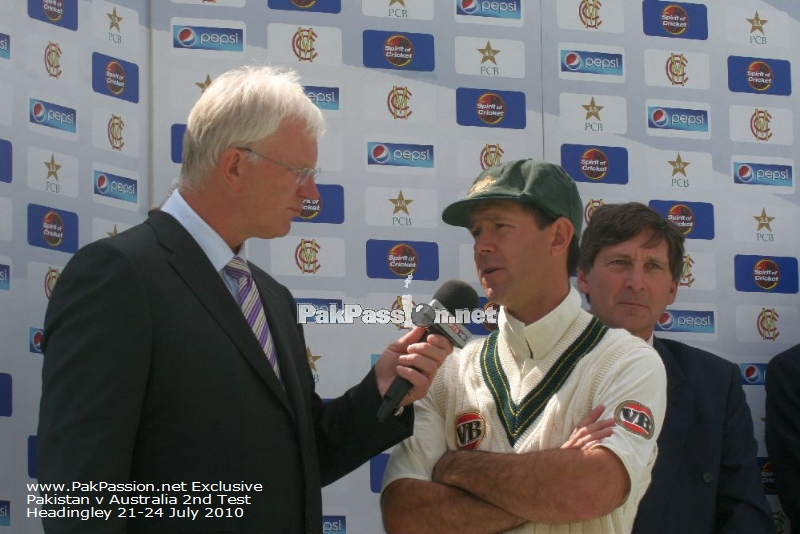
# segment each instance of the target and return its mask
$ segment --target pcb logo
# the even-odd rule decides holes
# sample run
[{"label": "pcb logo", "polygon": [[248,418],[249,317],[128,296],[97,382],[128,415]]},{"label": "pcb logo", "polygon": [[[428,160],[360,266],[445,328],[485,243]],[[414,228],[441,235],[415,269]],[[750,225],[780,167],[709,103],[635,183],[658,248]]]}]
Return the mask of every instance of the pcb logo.
[{"label": "pcb logo", "polygon": [[474,412],[467,412],[459,415],[456,419],[455,429],[456,433],[456,445],[459,450],[473,450],[477,448],[484,438],[487,430],[486,421],[480,413]]},{"label": "pcb logo", "polygon": [[627,400],[617,406],[614,413],[614,418],[618,426],[620,426],[633,434],[638,435],[647,439],[651,439],[654,433],[655,426],[652,413],[650,409],[637,401]]}]

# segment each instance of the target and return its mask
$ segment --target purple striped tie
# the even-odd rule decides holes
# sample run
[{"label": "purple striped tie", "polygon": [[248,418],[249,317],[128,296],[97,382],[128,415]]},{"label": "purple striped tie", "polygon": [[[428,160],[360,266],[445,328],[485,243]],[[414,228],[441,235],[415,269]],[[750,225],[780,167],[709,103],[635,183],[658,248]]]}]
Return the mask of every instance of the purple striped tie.
[{"label": "purple striped tie", "polygon": [[253,281],[251,273],[245,261],[235,255],[224,268],[228,274],[237,280],[240,306],[247,321],[263,349],[271,366],[280,380],[280,376],[274,344],[269,331],[258,290]]}]

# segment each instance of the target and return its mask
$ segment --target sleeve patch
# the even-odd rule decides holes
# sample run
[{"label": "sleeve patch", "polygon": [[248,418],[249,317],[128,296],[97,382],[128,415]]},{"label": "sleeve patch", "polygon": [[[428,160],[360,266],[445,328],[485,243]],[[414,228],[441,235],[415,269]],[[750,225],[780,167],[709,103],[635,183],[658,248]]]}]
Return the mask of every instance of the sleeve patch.
[{"label": "sleeve patch", "polygon": [[655,425],[651,410],[646,406],[634,400],[626,400],[619,404],[614,411],[614,418],[617,425],[632,433],[640,436],[646,439],[651,439],[654,433]]}]

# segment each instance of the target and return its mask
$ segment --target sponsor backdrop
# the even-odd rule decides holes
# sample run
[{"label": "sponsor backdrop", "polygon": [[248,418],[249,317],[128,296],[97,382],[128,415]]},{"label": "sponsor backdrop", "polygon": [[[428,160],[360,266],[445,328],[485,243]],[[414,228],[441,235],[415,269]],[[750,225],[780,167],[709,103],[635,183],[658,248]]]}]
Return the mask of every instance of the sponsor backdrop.
[{"label": "sponsor backdrop", "polygon": [[[193,102],[217,75],[237,65],[272,63],[298,69],[309,98],[322,110],[330,126],[320,145],[320,201],[309,203],[285,239],[250,242],[249,256],[291,288],[299,302],[324,311],[307,323],[308,357],[321,396],[336,397],[366,372],[386,343],[405,332],[393,324],[322,324],[348,303],[374,310],[398,308],[401,295],[410,294],[415,303],[428,302],[442,282],[457,277],[476,285],[468,232],[441,224],[440,209],[464,194],[481,169],[500,161],[534,156],[561,163],[579,184],[587,217],[603,202],[644,201],[680,226],[689,238],[678,298],[658,323],[659,334],[706,348],[738,364],[754,420],[764,483],[779,533],[790,529],[778,503],[763,439],[765,363],[775,354],[800,341],[798,263],[800,208],[795,179],[799,7],[783,0],[735,0],[709,3],[644,0],[507,0],[150,0],[0,0],[0,439],[0,532],[42,532],[39,519],[26,519],[27,485],[36,482],[35,448],[41,365],[41,330],[48,297],[70,255],[82,245],[120,232],[143,220],[150,206],[160,204],[179,175],[184,121]],[[378,495],[386,453],[324,490],[325,532],[381,532]],[[470,325],[472,332],[485,333],[483,325]]]}]

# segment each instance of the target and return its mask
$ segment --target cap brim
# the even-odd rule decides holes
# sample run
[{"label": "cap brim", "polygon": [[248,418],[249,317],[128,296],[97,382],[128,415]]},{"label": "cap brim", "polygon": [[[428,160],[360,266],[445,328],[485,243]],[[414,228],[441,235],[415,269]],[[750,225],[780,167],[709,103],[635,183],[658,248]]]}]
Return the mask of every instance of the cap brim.
[{"label": "cap brim", "polygon": [[494,194],[482,196],[479,195],[473,198],[460,200],[449,205],[442,211],[442,220],[449,225],[468,228],[470,225],[470,218],[471,212],[475,205],[483,202],[500,201],[511,201],[523,203],[527,201],[519,197],[519,195],[511,195],[494,193]]}]

